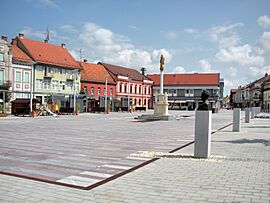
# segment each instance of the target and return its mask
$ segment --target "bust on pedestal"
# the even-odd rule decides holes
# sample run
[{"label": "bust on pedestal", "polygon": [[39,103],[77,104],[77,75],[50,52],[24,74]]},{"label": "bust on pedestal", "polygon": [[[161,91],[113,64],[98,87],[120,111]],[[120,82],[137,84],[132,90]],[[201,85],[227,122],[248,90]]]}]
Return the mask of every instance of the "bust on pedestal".
[{"label": "bust on pedestal", "polygon": [[164,59],[163,55],[161,55],[160,62],[160,91],[158,95],[157,96],[157,100],[154,106],[154,114],[157,114],[163,116],[168,116],[168,97],[166,92],[164,95],[163,90],[163,77],[164,63],[165,59]]},{"label": "bust on pedestal", "polygon": [[194,152],[194,156],[197,158],[207,158],[210,156],[211,146],[211,139],[212,119],[212,112],[210,111],[209,104],[207,100],[209,96],[209,94],[207,91],[203,91],[201,95],[201,99],[203,103],[199,105],[199,106],[195,113],[195,137]]}]

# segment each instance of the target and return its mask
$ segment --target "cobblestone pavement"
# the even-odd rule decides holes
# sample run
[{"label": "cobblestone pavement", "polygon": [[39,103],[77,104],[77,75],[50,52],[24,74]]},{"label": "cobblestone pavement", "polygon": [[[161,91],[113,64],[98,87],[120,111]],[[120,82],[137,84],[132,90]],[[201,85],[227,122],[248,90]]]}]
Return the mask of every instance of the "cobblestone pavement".
[{"label": "cobblestone pavement", "polygon": [[[255,202],[270,202],[270,120],[255,119],[249,124],[243,124],[240,133],[231,132],[231,127],[226,128],[212,136],[212,158],[207,160],[191,159],[177,159],[163,158],[119,178],[91,190],[87,191],[55,185],[4,175],[0,175],[0,202],[95,202],[99,203],[112,202],[117,202],[121,203],[128,202],[140,203],[149,202]],[[190,146],[176,152],[183,154],[193,154],[193,145]]]},{"label": "cobblestone pavement", "polygon": [[[39,117],[35,119],[27,117],[23,118],[10,118],[2,119],[0,123],[0,173],[11,174],[48,181],[55,183],[66,184],[83,188],[91,187],[106,179],[122,173],[151,159],[149,158],[142,158],[130,157],[130,154],[142,150],[146,150],[167,152],[193,141],[194,137],[194,112],[176,111],[171,111],[173,119],[167,122],[163,121],[141,123],[133,119],[141,113],[130,114],[126,113],[96,114],[83,114],[77,117],[73,116],[62,116],[57,118],[51,117]],[[218,114],[213,114],[213,129],[217,129],[231,122],[231,111],[224,111]]]}]

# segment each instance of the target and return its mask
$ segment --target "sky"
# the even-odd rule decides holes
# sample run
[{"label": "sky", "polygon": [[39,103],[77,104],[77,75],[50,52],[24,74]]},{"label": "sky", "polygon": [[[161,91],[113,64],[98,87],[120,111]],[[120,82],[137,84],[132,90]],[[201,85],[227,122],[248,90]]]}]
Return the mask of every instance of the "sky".
[{"label": "sky", "polygon": [[230,88],[236,88],[240,85],[244,85],[261,77],[266,73],[270,73],[270,0],[264,0],[152,0],[67,0],[1,0],[0,25],[0,36],[8,36],[10,40],[23,32],[27,38],[44,41],[47,27],[50,33],[49,43],[59,45],[64,42],[68,50],[77,60],[86,59],[91,63],[103,62],[133,68],[138,70],[142,67],[146,68],[147,74],[159,73],[159,61],[161,53],[165,58],[165,73],[209,73],[220,73],[225,82],[225,95],[229,94]]}]

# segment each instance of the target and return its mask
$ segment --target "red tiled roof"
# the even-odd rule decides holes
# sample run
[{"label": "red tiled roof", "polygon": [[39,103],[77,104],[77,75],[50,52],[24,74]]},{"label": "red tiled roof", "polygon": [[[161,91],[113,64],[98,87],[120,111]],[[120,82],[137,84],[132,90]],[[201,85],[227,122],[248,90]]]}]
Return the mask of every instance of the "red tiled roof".
[{"label": "red tiled roof", "polygon": [[110,75],[102,65],[96,64],[87,63],[83,62],[79,62],[82,68],[81,75],[81,79],[82,81],[93,82],[100,82],[105,83],[107,76],[107,82],[111,84],[116,84],[112,77]]},{"label": "red tiled roof", "polygon": [[[220,79],[220,74],[218,73],[194,73],[190,74],[164,74],[164,85],[169,85],[167,86],[174,85],[219,85]],[[147,75],[147,77],[153,81],[154,81],[154,85],[160,85],[160,74],[155,74],[151,75]]]},{"label": "red tiled roof", "polygon": [[12,53],[13,55],[12,59],[16,61],[29,62],[30,62],[30,63],[34,61],[24,52],[16,45],[11,45]]},{"label": "red tiled roof", "polygon": [[[44,64],[53,65],[67,68],[72,69],[76,69],[81,68],[80,66],[68,51],[67,49],[60,46],[58,46],[51,44],[30,39],[17,37],[18,42],[18,46],[19,46],[24,49],[25,47],[25,52],[33,58],[33,60],[39,63]],[[20,46],[22,43],[22,47]]]},{"label": "red tiled roof", "polygon": [[112,75],[112,77],[116,80],[118,75],[123,76],[125,76],[131,78],[133,80],[138,81],[149,80],[148,78],[144,76],[138,71],[134,69],[130,68],[123,67],[115,65],[108,64],[99,62],[98,64],[103,65]]}]

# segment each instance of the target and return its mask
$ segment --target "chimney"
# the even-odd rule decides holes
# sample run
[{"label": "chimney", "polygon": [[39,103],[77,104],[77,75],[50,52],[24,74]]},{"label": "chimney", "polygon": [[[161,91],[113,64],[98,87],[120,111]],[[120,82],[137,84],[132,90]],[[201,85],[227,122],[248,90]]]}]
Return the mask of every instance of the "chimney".
[{"label": "chimney", "polygon": [[24,38],[24,34],[23,33],[19,33],[19,38]]},{"label": "chimney", "polygon": [[17,44],[17,40],[13,38],[12,39],[11,45],[12,43],[12,45],[16,45]]},{"label": "chimney", "polygon": [[87,61],[87,59],[85,59],[82,61],[86,63]]},{"label": "chimney", "polygon": [[47,38],[46,40],[45,38],[44,43],[47,44],[48,42]]},{"label": "chimney", "polygon": [[0,37],[3,39],[1,40],[8,41],[8,37],[4,36]]},{"label": "chimney", "polygon": [[66,44],[62,43],[61,46],[61,47],[65,48]]},{"label": "chimney", "polygon": [[[265,77],[269,76],[268,75],[268,73],[265,73]],[[3,35],[2,38],[3,40]]]}]

